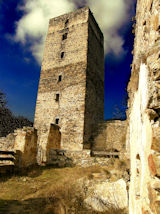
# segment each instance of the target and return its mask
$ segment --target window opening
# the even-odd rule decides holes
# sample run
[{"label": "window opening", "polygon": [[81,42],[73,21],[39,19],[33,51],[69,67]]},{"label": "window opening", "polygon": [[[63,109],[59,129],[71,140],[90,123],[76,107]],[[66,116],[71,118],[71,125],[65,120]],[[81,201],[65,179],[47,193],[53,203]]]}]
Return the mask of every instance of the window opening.
[{"label": "window opening", "polygon": [[58,103],[59,99],[59,94],[56,94],[56,99],[55,99]]},{"label": "window opening", "polygon": [[58,78],[58,82],[61,82],[62,80],[62,75],[59,75]]},{"label": "window opening", "polygon": [[55,121],[56,124],[59,124],[59,118],[56,118]]},{"label": "window opening", "polygon": [[61,59],[64,58],[64,52],[61,52]]},{"label": "window opening", "polygon": [[146,25],[146,19],[143,23],[143,25]]},{"label": "window opening", "polygon": [[66,33],[62,35],[62,40],[66,40],[67,39],[67,35],[69,34]]}]

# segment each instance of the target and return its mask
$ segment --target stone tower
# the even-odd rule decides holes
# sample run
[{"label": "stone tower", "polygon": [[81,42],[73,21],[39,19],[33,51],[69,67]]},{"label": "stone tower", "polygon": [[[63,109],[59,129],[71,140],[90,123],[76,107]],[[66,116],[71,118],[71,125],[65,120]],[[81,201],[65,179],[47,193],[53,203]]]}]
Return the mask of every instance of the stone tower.
[{"label": "stone tower", "polygon": [[49,26],[46,40],[44,53],[41,70],[37,100],[36,106],[34,126],[38,129],[39,142],[38,142],[44,153],[52,126],[59,128],[61,138],[59,148],[69,150],[80,150],[90,148],[91,138],[91,134],[99,121],[103,121],[104,109],[104,58],[103,35],[91,12],[88,7],[84,7],[73,12],[54,18],[49,21]]}]

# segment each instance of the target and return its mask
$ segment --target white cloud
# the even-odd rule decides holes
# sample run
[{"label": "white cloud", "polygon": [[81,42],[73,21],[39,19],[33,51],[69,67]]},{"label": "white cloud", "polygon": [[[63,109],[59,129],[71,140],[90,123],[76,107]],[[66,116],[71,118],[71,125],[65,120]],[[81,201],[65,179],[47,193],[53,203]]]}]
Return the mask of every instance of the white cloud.
[{"label": "white cloud", "polygon": [[31,44],[30,49],[33,55],[39,63],[40,65],[43,54],[43,48],[47,30],[48,26],[48,22],[50,18],[55,17],[67,12],[71,11],[75,9],[74,4],[65,0],[26,0],[24,6],[19,8],[25,12],[25,15],[16,23],[17,27],[16,30],[15,41],[20,42],[24,45],[28,40]]},{"label": "white cloud", "polygon": [[126,22],[128,14],[127,11],[127,5],[124,0],[100,0],[97,4],[97,0],[88,0],[89,5],[95,16],[104,34],[105,44],[105,53],[112,52],[116,55],[117,55],[123,52],[123,48],[122,47],[124,42],[122,38],[118,35],[117,30]]},{"label": "white cloud", "polygon": [[[42,59],[43,51],[43,46],[48,26],[48,21],[49,19],[73,10],[76,8],[76,3],[80,4],[81,1],[84,2],[84,0],[78,0],[80,1],[74,0],[25,0],[25,5],[19,9],[24,10],[25,14],[16,24],[17,26],[16,31],[15,40],[20,42],[24,44],[29,40],[31,44],[30,49],[33,55],[37,60],[40,64]],[[102,30],[104,34],[105,42],[105,53],[112,52],[116,55],[122,54],[124,51],[122,46],[124,42],[122,38],[118,34],[118,29],[123,25],[127,23],[129,15],[128,11],[131,6],[130,0],[85,0],[85,4],[89,6],[93,12],[96,19]]]}]

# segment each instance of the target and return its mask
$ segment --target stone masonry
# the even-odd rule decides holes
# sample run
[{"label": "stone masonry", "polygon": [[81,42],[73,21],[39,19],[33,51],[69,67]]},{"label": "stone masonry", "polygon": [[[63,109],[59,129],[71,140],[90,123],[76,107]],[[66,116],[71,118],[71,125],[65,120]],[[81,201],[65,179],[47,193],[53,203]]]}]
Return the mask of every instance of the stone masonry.
[{"label": "stone masonry", "polygon": [[90,138],[92,133],[99,121],[103,121],[104,107],[104,58],[103,35],[88,7],[86,7],[70,13],[54,18],[49,21],[49,25],[42,64],[37,100],[35,115],[34,127],[38,130],[38,141],[39,147],[38,156],[40,162],[46,162],[46,151],[51,124],[54,124],[60,127],[60,133],[61,137],[60,146],[61,149],[80,151],[84,149],[91,149]]},{"label": "stone masonry", "polygon": [[40,79],[35,115],[34,128],[25,128],[16,130],[6,137],[0,139],[0,158],[4,167],[7,163],[8,158],[11,164],[20,168],[25,168],[36,163],[44,165],[69,166],[79,165],[84,166],[97,165],[95,164],[105,165],[110,158],[123,158],[125,151],[126,121],[103,121],[104,105],[104,61],[103,36],[89,8],[85,7],[76,11],[51,19],[49,23],[48,33],[45,45],[44,55]]},{"label": "stone masonry", "polygon": [[[9,134],[6,138],[0,138],[0,165],[16,165],[20,168],[27,167],[33,165],[37,162],[36,157],[38,155],[38,163],[51,164],[60,167],[79,165],[82,166],[87,166],[99,164],[105,166],[110,159],[113,161],[117,158],[126,162],[130,161],[130,169],[127,169],[129,192],[129,205],[127,193],[125,194],[126,204],[129,208],[129,214],[160,214],[160,0],[138,0],[137,5],[135,29],[135,37],[131,78],[128,87],[129,103],[128,101],[127,121],[103,121],[104,95],[104,61],[103,36],[93,16],[88,7],[51,19],[49,25],[42,65],[35,115],[34,128],[25,128],[16,130],[13,134]],[[118,192],[117,195],[122,194]]]},{"label": "stone masonry", "polygon": [[134,58],[133,57],[132,72],[128,88],[129,96],[128,124],[129,124],[127,136],[127,145],[131,166],[130,170],[131,178],[130,176],[129,205],[129,214],[160,214],[160,133],[160,60],[160,0],[138,0],[137,3],[136,19],[135,38],[133,54]]},{"label": "stone masonry", "polygon": [[127,123],[126,121],[116,120],[108,120],[110,121],[105,121],[101,123],[100,122],[94,131],[92,137],[93,135],[93,141],[92,150],[95,151],[117,152],[125,153],[126,151],[126,137]]},{"label": "stone masonry", "polygon": [[7,166],[13,166],[18,169],[21,169],[29,167],[37,164],[37,130],[32,127],[23,127],[22,129],[18,129],[14,131],[14,132],[3,138],[0,138],[0,173],[1,175],[1,170]]}]

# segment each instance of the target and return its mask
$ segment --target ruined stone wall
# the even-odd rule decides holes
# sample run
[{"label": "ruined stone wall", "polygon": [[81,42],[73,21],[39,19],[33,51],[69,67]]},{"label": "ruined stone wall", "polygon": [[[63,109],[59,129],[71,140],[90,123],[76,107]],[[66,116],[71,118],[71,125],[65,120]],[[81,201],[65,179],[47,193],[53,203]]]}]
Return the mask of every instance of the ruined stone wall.
[{"label": "ruined stone wall", "polygon": [[120,152],[125,153],[126,145],[126,141],[127,125],[127,121],[113,120],[109,120],[111,121],[105,121],[101,123],[99,123],[96,130],[94,130],[93,135],[93,141],[92,150],[95,151],[101,151],[116,152]]},{"label": "ruined stone wall", "polygon": [[16,137],[15,138],[14,146],[14,150],[16,154],[16,164],[15,162],[16,167],[20,168],[24,168],[37,164],[37,130],[32,127],[24,127],[23,129],[19,129],[15,130]]},{"label": "ruined stone wall", "polygon": [[134,49],[133,51],[134,57],[132,67],[132,72],[130,82],[128,87],[129,97],[129,104],[128,117],[129,125],[127,137],[127,148],[130,152],[131,172],[129,196],[129,213],[136,214],[156,214],[160,213],[160,205],[159,190],[160,186],[159,171],[160,155],[159,151],[160,143],[159,134],[160,128],[159,117],[160,119],[159,111],[160,107],[159,90],[160,64],[160,0],[138,0],[137,3],[135,37]]},{"label": "ruined stone wall", "polygon": [[1,137],[0,140],[0,150],[6,151],[5,150],[7,151],[8,150],[14,150],[15,135],[14,133],[11,133],[9,134],[5,137]]},{"label": "ruined stone wall", "polygon": [[[94,64],[90,65],[92,69],[87,69],[90,56],[88,56],[88,40],[92,43],[96,40],[90,41],[92,35],[88,36],[89,27],[88,29],[90,12],[89,13],[89,8],[85,7],[74,12],[60,16],[50,20],[48,32],[45,47],[38,92],[34,125],[37,130],[38,128],[38,141],[40,150],[38,155],[43,163],[46,161],[46,151],[47,141],[51,124],[55,124],[57,118],[61,134],[61,148],[69,150],[83,150],[84,134],[86,140],[88,140],[92,127],[99,119],[103,118],[103,103],[100,99],[95,97],[101,92],[103,97],[102,85],[101,85],[98,92],[99,81],[103,83],[103,78],[102,76],[104,71],[101,71],[103,65],[99,66],[100,63],[103,63],[103,59],[97,61],[98,65],[94,68]],[[93,45],[97,46],[95,52],[100,54],[99,58],[103,56],[103,42],[100,47],[98,43]],[[103,38],[99,29],[96,25],[92,23],[95,32],[97,27],[98,29],[96,33],[99,40]],[[95,76],[95,72],[97,72],[97,77],[94,82],[96,82],[98,86],[93,86],[93,81],[94,80],[90,80],[91,84],[85,79],[93,79]],[[86,76],[92,71],[94,75],[91,77]],[[59,101],[56,100],[56,94],[59,94]],[[101,81],[98,73],[101,73]],[[61,75],[61,81],[58,80]],[[97,111],[95,111],[96,107],[97,102]],[[95,87],[96,87],[97,92],[95,92]]]},{"label": "ruined stone wall", "polygon": [[106,166],[108,161],[111,160],[115,161],[116,159],[118,160],[120,156],[120,154],[116,153],[118,154],[107,152],[98,152],[92,153],[92,151],[90,150],[85,149],[81,151],[75,151],[59,150],[51,149],[50,148],[49,153],[47,164],[50,165],[58,167],[71,167],[76,166],[87,167],[95,165]]},{"label": "ruined stone wall", "polygon": [[[5,152],[6,160],[11,157],[12,152],[15,156],[15,159],[12,164],[17,168],[24,168],[28,167],[37,163],[37,130],[32,127],[23,127],[22,129],[18,129],[13,132],[15,133],[12,133],[5,137],[1,138],[0,139],[0,152],[3,153]],[[4,160],[3,163],[4,166],[8,163]]]}]

